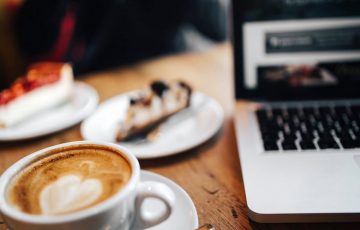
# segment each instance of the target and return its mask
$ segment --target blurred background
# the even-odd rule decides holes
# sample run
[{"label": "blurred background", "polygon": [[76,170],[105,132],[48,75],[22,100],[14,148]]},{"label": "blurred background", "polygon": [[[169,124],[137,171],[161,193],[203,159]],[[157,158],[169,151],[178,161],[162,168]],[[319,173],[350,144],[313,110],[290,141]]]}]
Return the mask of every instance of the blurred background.
[{"label": "blurred background", "polygon": [[26,68],[30,63],[40,61],[72,62],[76,75],[113,68],[131,64],[151,58],[169,54],[190,51],[203,51],[217,43],[227,40],[227,15],[229,0],[49,0],[0,0],[0,89],[7,87],[18,77],[25,72]]}]

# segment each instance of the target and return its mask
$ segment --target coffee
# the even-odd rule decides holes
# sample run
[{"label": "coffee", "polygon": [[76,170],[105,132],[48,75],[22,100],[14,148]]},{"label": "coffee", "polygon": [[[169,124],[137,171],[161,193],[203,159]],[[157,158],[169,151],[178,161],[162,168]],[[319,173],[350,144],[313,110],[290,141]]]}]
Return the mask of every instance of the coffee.
[{"label": "coffee", "polygon": [[119,150],[109,147],[91,144],[71,146],[55,149],[44,154],[40,157],[27,164],[11,181],[7,189],[7,202],[21,211],[29,214],[48,215],[58,215],[65,214],[85,209],[100,203],[112,196],[125,186],[131,176],[131,167],[127,159],[123,157]]}]

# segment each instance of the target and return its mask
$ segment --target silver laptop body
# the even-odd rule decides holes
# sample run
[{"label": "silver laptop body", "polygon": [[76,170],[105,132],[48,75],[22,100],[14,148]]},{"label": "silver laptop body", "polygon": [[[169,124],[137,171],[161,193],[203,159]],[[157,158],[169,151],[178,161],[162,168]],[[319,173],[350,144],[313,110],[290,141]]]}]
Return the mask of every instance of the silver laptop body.
[{"label": "silver laptop body", "polygon": [[360,52],[359,45],[360,23],[360,1],[283,1],[272,0],[251,2],[234,0],[232,5],[235,78],[236,92],[235,127],[241,167],[250,219],[259,222],[291,222],[360,221],[360,128]]}]

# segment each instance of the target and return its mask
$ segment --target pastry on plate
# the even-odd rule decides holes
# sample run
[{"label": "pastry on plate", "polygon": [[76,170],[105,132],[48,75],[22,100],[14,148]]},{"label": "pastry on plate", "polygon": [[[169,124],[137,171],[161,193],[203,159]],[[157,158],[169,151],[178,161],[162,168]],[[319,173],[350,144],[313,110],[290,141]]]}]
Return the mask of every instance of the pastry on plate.
[{"label": "pastry on plate", "polygon": [[72,68],[70,64],[64,63],[41,62],[33,64],[29,67],[24,77],[21,77],[14,82],[9,88],[0,92],[0,127],[10,127],[23,121],[36,114],[56,106],[64,102],[70,98],[74,84]]},{"label": "pastry on plate", "polygon": [[125,141],[139,135],[145,134],[161,123],[171,116],[190,106],[190,102],[192,90],[188,84],[182,81],[164,82],[166,81],[153,81],[149,88],[138,91],[136,95],[129,96],[129,105],[126,114],[125,119],[119,124],[116,135],[116,141]]}]

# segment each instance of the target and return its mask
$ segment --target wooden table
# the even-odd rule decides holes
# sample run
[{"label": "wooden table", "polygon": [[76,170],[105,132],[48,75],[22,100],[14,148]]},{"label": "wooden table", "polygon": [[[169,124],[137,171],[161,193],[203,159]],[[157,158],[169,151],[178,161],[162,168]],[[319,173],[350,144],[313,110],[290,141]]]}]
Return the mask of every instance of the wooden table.
[{"label": "wooden table", "polygon": [[[196,89],[214,97],[222,104],[226,114],[223,128],[210,140],[204,144],[193,149],[177,155],[160,159],[140,161],[142,168],[165,176],[173,180],[184,188],[192,198],[197,209],[200,224],[211,223],[215,225],[217,229],[311,229],[360,229],[360,224],[353,223],[335,224],[260,224],[250,221],[247,217],[247,209],[234,132],[232,112],[234,102],[233,95],[233,85],[231,61],[231,48],[229,44],[222,44],[204,53],[187,53],[156,59],[125,68],[91,74],[80,79],[96,88],[100,96],[100,100],[103,101],[115,95],[131,90],[146,87],[151,80],[162,78],[167,79],[182,79],[187,81]],[[65,142],[82,140],[78,124],[66,130],[43,137],[21,142],[5,143],[0,143],[0,173],[16,161],[26,155],[43,148]]]}]

